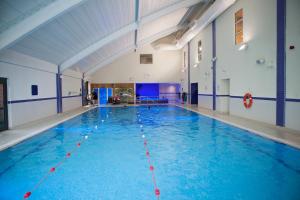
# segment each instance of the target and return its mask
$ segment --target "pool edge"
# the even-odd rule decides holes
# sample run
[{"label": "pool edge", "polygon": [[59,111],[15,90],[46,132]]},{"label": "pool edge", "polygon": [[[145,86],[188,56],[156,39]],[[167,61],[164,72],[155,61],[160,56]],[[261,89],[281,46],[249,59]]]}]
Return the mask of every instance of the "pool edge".
[{"label": "pool edge", "polygon": [[[48,124],[35,130],[34,127],[32,131],[28,130],[30,132],[28,133],[23,136],[12,139],[9,141],[5,143],[0,145],[0,152],[5,150],[24,141],[33,137],[37,135],[62,123],[80,115],[93,109],[98,108],[97,106],[93,107],[79,107],[82,109],[86,108],[87,109],[83,110],[77,112],[73,114],[71,112],[73,111],[74,113],[77,109],[72,110],[64,113],[51,116],[41,119],[28,123],[25,124],[20,126],[20,128],[18,127],[15,129],[11,129],[4,131],[3,135],[4,134],[10,135],[6,137],[10,137],[11,134],[17,134],[15,133],[8,133],[11,132],[15,132],[13,131],[20,132],[21,132],[22,126],[26,126],[30,124],[37,123],[43,120],[47,120],[47,119],[59,116],[63,117],[63,118],[58,120],[58,121]],[[61,116],[62,114],[67,116]],[[6,136],[1,136],[4,137]]]}]

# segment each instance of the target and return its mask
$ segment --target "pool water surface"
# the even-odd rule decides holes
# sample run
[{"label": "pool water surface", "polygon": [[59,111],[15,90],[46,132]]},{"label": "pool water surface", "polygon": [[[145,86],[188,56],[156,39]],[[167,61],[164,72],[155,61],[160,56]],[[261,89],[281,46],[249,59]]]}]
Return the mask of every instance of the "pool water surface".
[{"label": "pool water surface", "polygon": [[[257,199],[300,200],[300,150],[258,136],[246,131],[221,122],[175,106],[151,106],[150,109],[146,106],[120,108],[96,108],[63,123],[19,144],[0,152],[0,200],[7,200],[23,199],[24,194],[29,191],[33,192],[28,199],[37,200],[51,199],[58,200],[96,199],[103,200],[142,200],[157,199],[147,156],[145,155],[144,140],[147,140],[147,145],[151,158],[151,163],[154,167],[156,185],[160,191],[159,200],[204,200],[241,199],[250,200]],[[49,173],[50,168],[63,161],[53,173]],[[65,159],[66,154],[71,151],[72,155]],[[45,180],[38,184],[46,174]],[[81,145],[76,147],[80,141]]]}]

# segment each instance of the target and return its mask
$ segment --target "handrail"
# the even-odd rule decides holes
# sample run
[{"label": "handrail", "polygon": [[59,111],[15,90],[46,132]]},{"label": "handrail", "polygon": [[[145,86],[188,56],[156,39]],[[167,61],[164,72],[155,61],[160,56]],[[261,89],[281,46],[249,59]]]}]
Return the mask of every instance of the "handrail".
[{"label": "handrail", "polygon": [[154,103],[156,101],[166,100],[168,101],[167,104],[170,101],[176,101],[181,99],[177,97],[179,96],[174,94],[172,99],[171,96],[164,97],[158,96],[136,96],[136,103],[142,103],[142,100],[144,104]]}]

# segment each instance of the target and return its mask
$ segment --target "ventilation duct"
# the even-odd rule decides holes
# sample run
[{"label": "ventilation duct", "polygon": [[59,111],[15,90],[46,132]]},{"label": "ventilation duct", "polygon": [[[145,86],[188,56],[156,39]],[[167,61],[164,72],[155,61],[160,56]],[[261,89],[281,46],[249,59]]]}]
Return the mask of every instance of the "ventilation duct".
[{"label": "ventilation duct", "polygon": [[[200,32],[209,24],[220,15],[227,9],[234,4],[236,0],[218,0],[214,1],[208,1],[204,4],[198,4],[190,8],[186,15],[183,18],[179,24],[182,28],[174,33],[171,34],[152,43],[152,45],[155,49],[166,50],[177,50],[182,48],[193,38]],[[195,10],[199,10],[196,13]]]}]

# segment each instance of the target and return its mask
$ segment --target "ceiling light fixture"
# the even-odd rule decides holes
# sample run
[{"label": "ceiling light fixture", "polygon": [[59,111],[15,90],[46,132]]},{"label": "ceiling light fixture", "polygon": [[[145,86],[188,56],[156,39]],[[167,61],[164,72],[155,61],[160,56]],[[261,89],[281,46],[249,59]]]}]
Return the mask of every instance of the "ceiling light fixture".
[{"label": "ceiling light fixture", "polygon": [[243,43],[239,48],[238,50],[241,51],[243,51],[247,49],[248,48],[248,44],[247,43]]}]

